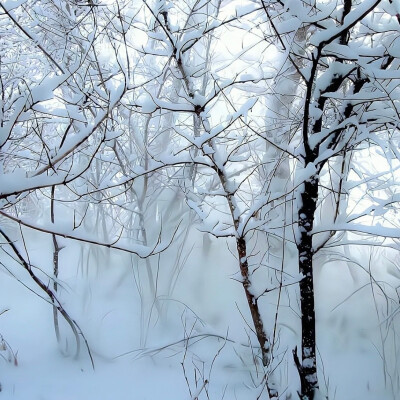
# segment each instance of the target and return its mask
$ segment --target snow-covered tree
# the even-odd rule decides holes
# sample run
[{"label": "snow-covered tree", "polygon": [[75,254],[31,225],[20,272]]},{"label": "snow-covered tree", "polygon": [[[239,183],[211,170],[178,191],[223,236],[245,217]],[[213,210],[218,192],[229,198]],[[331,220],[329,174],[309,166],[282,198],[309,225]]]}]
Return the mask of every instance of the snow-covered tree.
[{"label": "snow-covered tree", "polygon": [[[79,243],[78,263],[86,277],[76,277],[75,282],[93,279],[88,269],[107,275],[117,259],[130,266],[138,294],[141,348],[148,345],[152,331],[168,329],[169,302],[183,303],[175,293],[182,271],[195,263],[193,254],[206,258],[214,245],[213,254],[226,255],[232,277],[242,288],[242,296],[231,300],[233,310],[238,302],[257,371],[252,377],[255,387],[262,386],[258,397],[316,399],[325,389],[321,387],[321,362],[317,359],[316,268],[338,256],[347,263],[356,263],[351,251],[361,244],[372,248],[385,242],[398,251],[398,190],[399,58],[400,6],[393,0],[345,0],[337,2],[302,0],[227,2],[222,0],[90,1],[7,1],[0,3],[0,138],[1,264],[13,275],[20,265],[53,308],[56,336],[63,351],[66,333],[57,317],[60,312],[72,330],[78,355],[82,338],[90,354],[90,337],[84,333],[85,318],[72,315],[76,310],[64,284],[65,265],[72,261],[71,250]],[[48,261],[35,256],[33,231],[38,234]],[[369,270],[371,286],[388,296],[391,289],[383,289]],[[199,317],[188,332],[186,317],[182,318],[187,346]],[[200,392],[207,393],[208,379],[203,376]],[[208,259],[215,271],[221,266]],[[120,281],[131,279],[125,271]]]}]

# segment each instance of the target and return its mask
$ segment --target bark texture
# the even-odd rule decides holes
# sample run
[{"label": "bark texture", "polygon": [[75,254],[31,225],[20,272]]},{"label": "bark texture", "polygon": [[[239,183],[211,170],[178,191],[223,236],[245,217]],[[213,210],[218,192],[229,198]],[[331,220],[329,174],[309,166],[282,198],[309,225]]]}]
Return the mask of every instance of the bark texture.
[{"label": "bark texture", "polygon": [[242,284],[244,289],[254,325],[256,335],[261,348],[263,365],[266,366],[270,363],[270,344],[265,331],[258,304],[257,299],[251,292],[250,287],[251,285],[249,277],[249,271],[247,257],[246,243],[245,238],[241,237],[237,239],[237,249],[239,258],[239,262],[242,279]]},{"label": "bark texture", "polygon": [[316,338],[315,317],[314,294],[313,267],[312,228],[313,230],[314,217],[317,205],[318,191],[319,182],[317,177],[313,176],[304,183],[303,189],[300,194],[302,203],[298,213],[299,223],[300,239],[297,245],[299,257],[299,272],[304,276],[300,283],[302,335],[301,364],[295,359],[299,372],[301,383],[301,391],[300,398],[303,400],[312,400],[314,397],[314,393],[318,386],[316,359]]}]

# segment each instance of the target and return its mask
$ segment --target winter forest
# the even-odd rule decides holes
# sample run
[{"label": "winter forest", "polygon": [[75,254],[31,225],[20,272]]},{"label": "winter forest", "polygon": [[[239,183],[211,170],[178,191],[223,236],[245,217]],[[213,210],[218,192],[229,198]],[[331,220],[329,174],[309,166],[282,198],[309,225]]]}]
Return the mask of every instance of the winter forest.
[{"label": "winter forest", "polygon": [[296,400],[399,400],[400,392],[400,0],[0,0],[0,399],[77,400]]}]

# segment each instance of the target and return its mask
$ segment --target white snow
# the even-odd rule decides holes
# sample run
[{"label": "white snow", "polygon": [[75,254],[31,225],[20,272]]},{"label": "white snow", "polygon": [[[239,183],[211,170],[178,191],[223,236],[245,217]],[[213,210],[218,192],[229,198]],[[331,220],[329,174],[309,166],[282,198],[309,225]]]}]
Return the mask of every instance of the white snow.
[{"label": "white snow", "polygon": [[[342,10],[336,2],[297,0],[265,3],[280,37],[276,37],[260,2],[251,0],[181,2],[167,0],[117,3],[110,0],[94,1],[94,7],[81,3],[53,1],[49,7],[32,0],[7,0],[0,3],[27,27],[33,42],[3,13],[0,20],[1,79],[5,84],[0,123],[0,244],[0,398],[23,400],[164,400],[268,399],[265,378],[282,399],[297,399],[300,382],[292,353],[295,348],[301,360],[301,319],[298,263],[311,257],[305,252],[298,254],[301,194],[308,179],[319,178],[319,190],[312,234],[319,390],[315,400],[399,400],[399,246],[400,158],[398,134],[399,62],[396,58],[386,71],[380,67],[385,53],[397,56],[400,1],[382,3],[351,33],[358,38],[345,46],[330,38],[355,22],[374,1],[353,2],[352,10],[340,26]],[[312,54],[323,41],[324,45],[315,81],[311,83],[310,125],[323,116],[323,128],[308,139],[311,150],[319,150],[314,162],[304,165],[305,148],[301,134],[306,84],[291,62],[295,61],[307,80],[311,77]],[[244,287],[246,277],[265,326],[273,363],[264,369]],[[57,299],[80,329],[81,354],[75,359],[76,343],[70,327],[59,314],[60,344],[55,337],[52,304],[45,290],[53,290],[57,282]],[[317,109],[318,99],[335,77],[351,74],[336,93],[323,93],[328,99],[324,110]],[[358,94],[350,94],[358,66],[363,77],[371,78]],[[41,43],[63,68],[78,60],[62,75],[36,44]],[[54,243],[59,244],[59,275],[54,277]],[[340,123],[345,105],[353,104],[355,115]],[[312,348],[306,348],[302,366],[313,367]],[[331,134],[341,131],[338,146],[329,148]],[[245,238],[246,256],[236,248]],[[40,288],[28,273],[34,273],[44,285]],[[161,13],[168,12],[169,30]],[[305,47],[296,39],[305,33]]]}]

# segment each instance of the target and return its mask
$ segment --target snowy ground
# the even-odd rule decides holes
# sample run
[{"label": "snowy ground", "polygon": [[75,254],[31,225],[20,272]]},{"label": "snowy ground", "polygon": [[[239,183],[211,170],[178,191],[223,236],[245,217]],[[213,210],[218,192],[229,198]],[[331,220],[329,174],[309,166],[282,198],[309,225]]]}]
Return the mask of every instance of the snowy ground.
[{"label": "snowy ground", "polygon": [[[84,345],[78,359],[73,358],[74,342],[67,326],[61,322],[63,356],[55,338],[51,305],[26,288],[23,283],[38,292],[25,272],[15,265],[11,269],[21,282],[3,269],[0,273],[0,305],[9,310],[0,316],[0,333],[16,355],[17,364],[7,362],[7,350],[1,352],[1,399],[69,400],[154,399],[174,400],[191,399],[243,399],[269,398],[262,385],[263,369],[253,362],[253,351],[249,342],[250,330],[242,318],[248,316],[240,284],[230,278],[235,271],[235,261],[219,243],[212,243],[209,256],[201,256],[201,246],[197,246],[181,273],[173,295],[168,299],[161,296],[162,318],[144,316],[141,323],[140,299],[128,255],[113,254],[108,259],[108,266],[92,263],[86,272],[82,273],[81,255],[78,244],[70,245],[63,256],[60,279],[63,286],[60,296],[65,307],[78,323],[87,338],[95,363],[94,372]],[[324,263],[317,272],[317,291],[318,339],[320,358],[320,385],[332,400],[382,400],[397,399],[398,382],[396,372],[394,323],[381,322],[385,307],[396,310],[380,293],[375,292],[375,303],[365,272],[356,270],[352,275],[344,262]],[[298,382],[291,357],[286,357],[278,369],[282,381],[287,381],[287,390],[281,396],[295,392]],[[47,240],[39,236],[35,248],[29,252],[32,259],[50,267],[46,253]],[[282,341],[289,337],[296,338],[296,319],[292,317],[281,323]],[[383,267],[379,265],[382,279],[385,275]],[[105,252],[97,259],[106,260]],[[183,340],[189,336],[195,337],[189,341]]]}]

